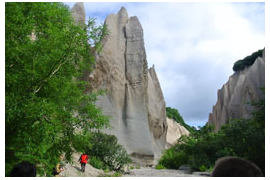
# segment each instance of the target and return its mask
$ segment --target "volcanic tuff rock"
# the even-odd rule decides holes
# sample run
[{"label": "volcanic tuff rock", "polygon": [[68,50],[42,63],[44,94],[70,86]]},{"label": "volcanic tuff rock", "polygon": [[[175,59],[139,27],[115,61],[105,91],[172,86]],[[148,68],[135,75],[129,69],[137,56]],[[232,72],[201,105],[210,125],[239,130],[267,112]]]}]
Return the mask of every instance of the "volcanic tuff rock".
[{"label": "volcanic tuff rock", "polygon": [[254,107],[246,103],[264,98],[264,94],[262,92],[260,88],[265,87],[265,49],[263,52],[263,57],[259,57],[255,60],[254,64],[248,67],[241,71],[236,72],[231,76],[230,76],[228,81],[218,92],[218,99],[216,104],[213,108],[213,112],[209,114],[209,119],[208,124],[214,124],[216,130],[220,129],[221,125],[227,123],[228,120],[234,118],[251,118]]},{"label": "volcanic tuff rock", "polygon": [[166,140],[167,144],[166,143],[166,148],[168,148],[175,144],[179,138],[183,135],[189,135],[189,131],[183,126],[182,126],[178,123],[172,119],[171,119],[167,117],[167,120],[168,128]]},{"label": "volcanic tuff rock", "polygon": [[168,133],[167,129],[168,127],[166,119],[166,107],[163,95],[155,69],[153,64],[153,66],[148,71],[148,87],[147,91],[148,99],[148,121],[150,133],[152,140],[154,141],[153,146],[154,152],[157,157],[160,157],[162,152],[161,150],[166,146],[167,134]]},{"label": "volcanic tuff rock", "polygon": [[85,11],[83,2],[79,2],[75,4],[71,10],[72,16],[74,19],[76,23],[81,24],[85,24]]},{"label": "volcanic tuff rock", "polygon": [[102,52],[96,54],[96,64],[92,73],[85,79],[90,82],[90,86],[89,91],[98,90],[105,90],[106,94],[99,97],[97,105],[101,107],[105,115],[110,116],[110,124],[113,128],[105,130],[105,132],[116,135],[120,144],[124,145],[128,153],[132,156],[134,161],[143,164],[153,164],[156,159],[161,155],[161,151],[165,148],[167,127],[165,103],[155,70],[152,68],[148,71],[143,35],[143,29],[137,17],[129,17],[126,9],[122,7],[120,11],[116,14],[111,14],[106,18],[105,23],[109,31],[109,35],[102,41],[103,47]]},{"label": "volcanic tuff rock", "polygon": [[[168,146],[167,139],[168,127],[166,117],[166,108],[163,95],[154,66],[148,70],[143,35],[143,29],[137,17],[129,17],[126,9],[122,7],[117,14],[111,14],[106,18],[105,22],[110,34],[103,39],[102,44],[103,48],[101,52],[96,52],[96,61],[94,69],[91,73],[86,72],[84,78],[89,84],[86,92],[101,90],[105,90],[106,94],[99,97],[97,105],[102,108],[104,114],[110,116],[110,124],[113,128],[104,130],[105,133],[116,135],[119,143],[123,145],[127,151],[132,157],[135,163],[150,165],[156,163],[162,152]],[[77,3],[72,9],[73,16],[77,23],[85,21],[85,15],[83,3]],[[173,144],[172,140],[170,138],[170,144]]]}]

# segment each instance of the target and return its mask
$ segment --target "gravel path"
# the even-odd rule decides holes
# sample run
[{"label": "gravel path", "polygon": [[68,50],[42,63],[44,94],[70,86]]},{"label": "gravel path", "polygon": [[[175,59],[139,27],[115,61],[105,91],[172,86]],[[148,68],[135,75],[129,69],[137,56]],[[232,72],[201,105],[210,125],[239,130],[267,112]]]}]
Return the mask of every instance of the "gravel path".
[{"label": "gravel path", "polygon": [[172,170],[167,169],[159,170],[149,167],[142,167],[139,169],[132,169],[128,174],[124,174],[123,177],[203,177],[210,176],[210,174],[208,173],[194,172],[191,174],[186,174],[182,171],[178,170]]}]

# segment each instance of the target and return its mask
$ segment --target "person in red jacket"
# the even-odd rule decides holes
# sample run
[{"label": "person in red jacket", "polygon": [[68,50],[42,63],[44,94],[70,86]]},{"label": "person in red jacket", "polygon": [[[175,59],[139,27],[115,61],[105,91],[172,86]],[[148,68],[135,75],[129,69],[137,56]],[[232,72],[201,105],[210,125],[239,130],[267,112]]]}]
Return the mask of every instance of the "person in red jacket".
[{"label": "person in red jacket", "polygon": [[81,164],[81,168],[82,172],[85,172],[85,167],[87,162],[89,158],[86,153],[84,153],[80,156],[79,161]]}]

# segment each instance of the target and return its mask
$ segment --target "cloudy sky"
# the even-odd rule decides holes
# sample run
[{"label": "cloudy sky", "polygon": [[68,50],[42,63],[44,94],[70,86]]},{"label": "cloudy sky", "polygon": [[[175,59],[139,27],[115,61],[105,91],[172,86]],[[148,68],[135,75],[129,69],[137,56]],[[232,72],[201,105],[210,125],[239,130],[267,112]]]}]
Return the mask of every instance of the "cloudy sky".
[{"label": "cloudy sky", "polygon": [[[164,3],[158,2],[154,3],[138,2],[134,3],[128,2],[102,2],[98,3],[90,2],[84,2],[87,17],[95,17],[100,25],[109,14],[118,12],[123,5],[126,8],[130,16],[137,16],[141,22],[144,32],[144,38],[148,64],[148,68],[154,64],[165,98],[166,105],[177,109],[183,117],[186,123],[192,126],[203,126],[208,120],[208,116],[217,100],[217,90],[221,88],[228,80],[229,76],[233,74],[232,67],[235,61],[243,58],[257,50],[265,47],[265,3],[190,3],[178,2]],[[68,4],[71,8],[75,3],[68,2]]]}]

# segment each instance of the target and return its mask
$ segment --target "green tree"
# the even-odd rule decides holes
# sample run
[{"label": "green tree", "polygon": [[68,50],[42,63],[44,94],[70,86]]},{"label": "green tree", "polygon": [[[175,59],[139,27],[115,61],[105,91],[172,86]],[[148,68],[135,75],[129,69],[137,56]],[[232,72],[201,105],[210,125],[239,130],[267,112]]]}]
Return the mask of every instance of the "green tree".
[{"label": "green tree", "polygon": [[90,19],[87,26],[79,26],[75,24],[67,6],[62,3],[16,3],[6,2],[5,5],[5,151],[6,155],[5,163],[6,177],[8,175],[13,166],[21,161],[28,161],[37,165],[38,174],[43,175],[51,176],[52,170],[55,165],[59,160],[59,156],[64,153],[69,162],[71,159],[71,155],[77,142],[76,131],[84,132],[108,126],[108,117],[104,116],[101,110],[95,104],[98,93],[84,94],[86,83],[79,80],[85,70],[90,68],[94,61],[93,52],[89,46],[98,46],[102,37],[106,34],[106,28],[100,27],[93,27],[94,19]]}]

